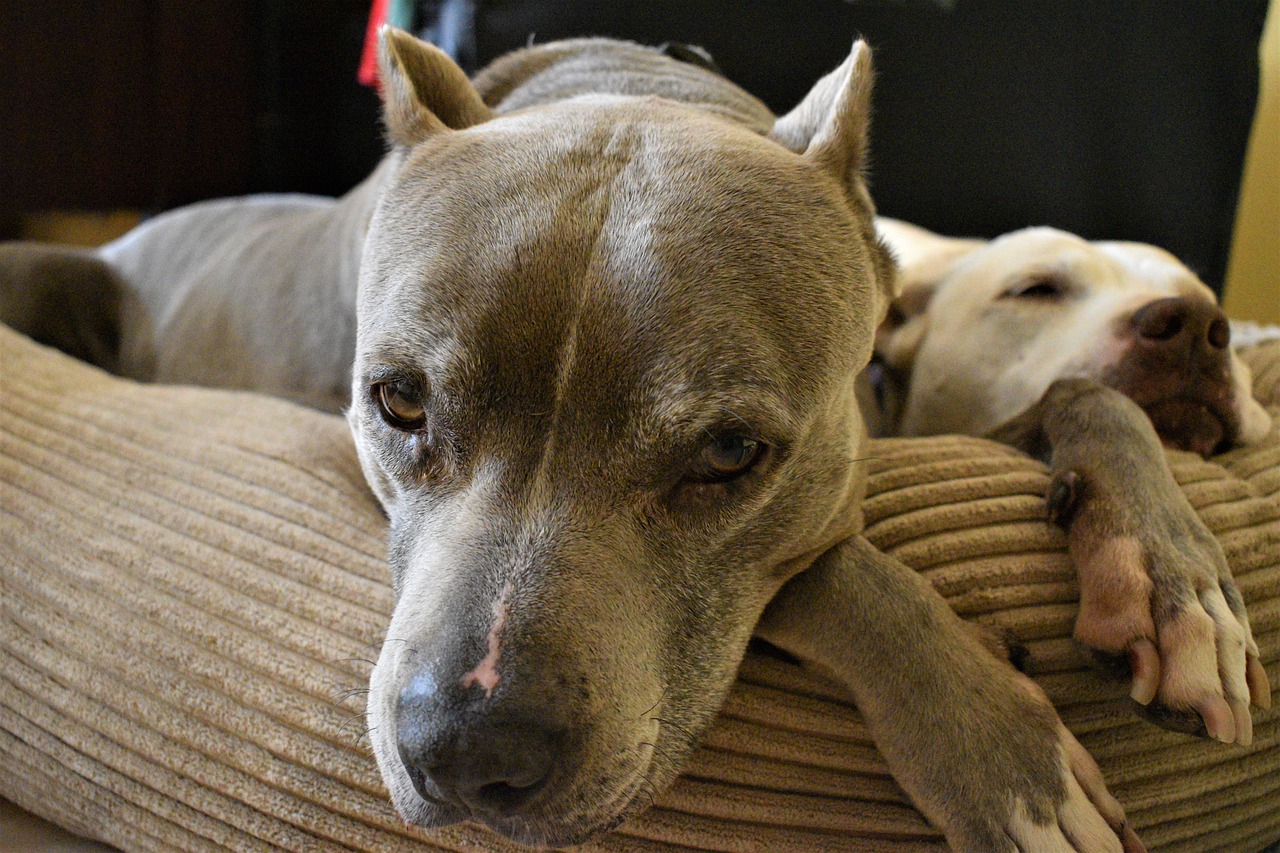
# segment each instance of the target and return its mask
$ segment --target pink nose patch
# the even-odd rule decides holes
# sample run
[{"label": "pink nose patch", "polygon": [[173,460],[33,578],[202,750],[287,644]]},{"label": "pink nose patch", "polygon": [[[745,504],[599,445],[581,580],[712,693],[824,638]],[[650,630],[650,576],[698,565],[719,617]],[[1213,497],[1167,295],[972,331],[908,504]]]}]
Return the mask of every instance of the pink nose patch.
[{"label": "pink nose patch", "polygon": [[487,634],[488,651],[486,655],[473,670],[464,675],[461,680],[461,688],[468,689],[474,685],[478,685],[485,690],[485,698],[489,699],[500,680],[498,665],[501,652],[499,634],[506,620],[508,611],[507,599],[511,592],[511,585],[507,583],[493,606],[494,620]]}]

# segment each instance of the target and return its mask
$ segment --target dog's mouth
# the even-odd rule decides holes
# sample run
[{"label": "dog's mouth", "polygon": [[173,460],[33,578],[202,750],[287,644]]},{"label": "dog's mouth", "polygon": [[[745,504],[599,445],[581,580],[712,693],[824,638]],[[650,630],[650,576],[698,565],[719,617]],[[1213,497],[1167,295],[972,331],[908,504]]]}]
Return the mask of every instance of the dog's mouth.
[{"label": "dog's mouth", "polygon": [[1239,419],[1227,405],[1188,396],[1180,396],[1147,403],[1143,407],[1163,443],[1168,447],[1207,456],[1228,449],[1234,442],[1239,429]]},{"label": "dog's mouth", "polygon": [[565,813],[548,816],[531,816],[492,814],[473,815],[470,819],[483,824],[517,843],[542,848],[557,848],[571,847],[591,841],[615,829],[637,813],[652,804],[653,792],[643,773],[636,773],[630,781],[602,803],[585,805]]},{"label": "dog's mouth", "polygon": [[635,814],[651,805],[656,789],[648,777],[653,749],[647,749],[627,779],[597,801],[591,792],[584,792],[576,803],[557,807],[529,802],[512,809],[476,807],[441,800],[423,792],[417,779],[414,786],[426,809],[416,815],[413,821],[426,829],[436,829],[462,821],[479,824],[519,844],[540,848],[563,848],[585,843],[615,829]]}]

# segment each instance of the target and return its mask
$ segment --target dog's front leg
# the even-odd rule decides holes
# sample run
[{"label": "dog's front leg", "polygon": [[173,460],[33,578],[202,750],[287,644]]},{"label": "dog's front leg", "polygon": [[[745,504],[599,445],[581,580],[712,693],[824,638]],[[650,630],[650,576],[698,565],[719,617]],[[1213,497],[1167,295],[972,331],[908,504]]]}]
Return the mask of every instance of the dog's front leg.
[{"label": "dog's front leg", "polygon": [[1270,707],[1270,684],[1259,659],[1242,598],[1220,546],[1174,481],[1158,436],[1143,411],[1125,395],[1090,379],[1056,381],[1035,406],[990,436],[1047,459],[1053,473],[1047,499],[1050,516],[1067,529],[1072,559],[1079,578],[1081,601],[1075,629],[1076,640],[1097,653],[1128,661],[1133,677],[1132,696],[1155,722],[1175,730],[1208,735],[1223,742],[1252,743],[1250,703]]},{"label": "dog's front leg", "polygon": [[1064,726],[1040,688],[987,650],[975,629],[958,618],[926,580],[901,563],[881,553],[859,536],[834,547],[789,583],[769,605],[756,633],[850,688],[898,782],[958,851],[1135,851],[1145,849],[1125,820],[1123,808],[1107,790],[1096,764]]}]

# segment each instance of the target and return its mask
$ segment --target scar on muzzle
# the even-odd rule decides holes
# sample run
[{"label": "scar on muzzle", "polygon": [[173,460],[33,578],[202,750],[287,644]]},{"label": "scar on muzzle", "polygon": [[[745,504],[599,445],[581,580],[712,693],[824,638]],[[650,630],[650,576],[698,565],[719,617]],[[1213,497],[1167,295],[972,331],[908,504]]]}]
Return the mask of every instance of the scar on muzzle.
[{"label": "scar on muzzle", "polygon": [[494,620],[487,634],[488,651],[484,658],[479,662],[475,668],[463,676],[460,683],[464,690],[477,685],[485,690],[485,699],[491,698],[494,689],[498,686],[500,679],[498,664],[501,652],[499,634],[505,623],[509,609],[507,600],[512,590],[510,582],[504,587],[493,607]]}]

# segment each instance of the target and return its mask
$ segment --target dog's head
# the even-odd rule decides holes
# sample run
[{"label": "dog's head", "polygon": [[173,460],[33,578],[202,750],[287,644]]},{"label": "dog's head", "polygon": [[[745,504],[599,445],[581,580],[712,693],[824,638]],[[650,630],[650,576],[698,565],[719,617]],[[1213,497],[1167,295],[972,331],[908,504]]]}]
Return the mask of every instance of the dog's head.
[{"label": "dog's head", "polygon": [[1090,241],[1051,228],[1033,228],[1007,234],[991,242],[945,238],[895,220],[881,219],[879,228],[902,264],[902,292],[877,336],[881,411],[889,431],[907,435],[953,432],[981,435],[1025,410],[1059,377],[1095,378],[1127,394],[1143,407],[1167,445],[1204,454],[1262,438],[1271,419],[1252,397],[1249,371],[1229,347],[1230,330],[1211,290],[1171,254],[1147,244]]},{"label": "dog's head", "polygon": [[361,273],[351,424],[364,468],[390,519],[389,557],[398,601],[372,681],[368,710],[376,756],[396,805],[406,820],[429,827],[471,818],[525,843],[568,845],[615,825],[669,783],[722,702],[762,607],[788,578],[856,527],[862,428],[852,390],[893,287],[893,266],[877,237],[862,176],[870,61],[862,45],[775,128],[776,141],[665,99],[592,96],[493,117],[454,63],[430,46],[390,30],[383,37],[383,81],[394,170],[371,222]]}]

